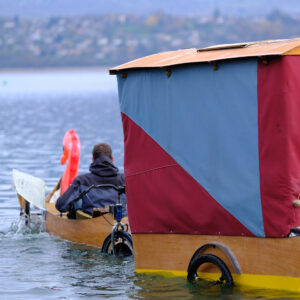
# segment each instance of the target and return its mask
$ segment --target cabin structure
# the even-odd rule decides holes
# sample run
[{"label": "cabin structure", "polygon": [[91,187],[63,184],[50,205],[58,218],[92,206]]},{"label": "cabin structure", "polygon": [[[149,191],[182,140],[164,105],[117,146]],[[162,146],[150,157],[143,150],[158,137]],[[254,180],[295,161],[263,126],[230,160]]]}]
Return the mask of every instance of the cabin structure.
[{"label": "cabin structure", "polygon": [[[110,69],[110,74],[117,74],[119,99],[124,131],[125,153],[124,163],[129,222],[133,236],[136,270],[141,272],[166,271],[185,275],[193,255],[210,252],[223,259],[234,276],[234,281],[243,283],[245,278],[256,286],[280,288],[300,291],[300,260],[293,254],[287,258],[279,258],[287,253],[300,251],[300,238],[297,234],[300,220],[300,39],[289,39],[214,46],[202,49],[189,49],[160,53],[138,59]],[[278,278],[270,284],[258,276]]]}]

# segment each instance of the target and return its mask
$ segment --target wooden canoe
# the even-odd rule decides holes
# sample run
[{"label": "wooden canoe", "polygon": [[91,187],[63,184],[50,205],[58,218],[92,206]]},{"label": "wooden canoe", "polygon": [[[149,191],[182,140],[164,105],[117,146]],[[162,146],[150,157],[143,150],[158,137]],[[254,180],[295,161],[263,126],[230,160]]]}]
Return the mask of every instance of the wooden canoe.
[{"label": "wooden canoe", "polygon": [[[69,219],[66,213],[62,214],[55,207],[55,202],[52,202],[56,192],[60,190],[60,184],[61,180],[60,179],[49,195],[45,198],[45,228],[47,232],[66,240],[77,243],[81,243],[98,247],[102,247],[103,242],[112,230],[115,221],[112,213],[107,213],[93,218],[90,216],[82,212],[77,212],[77,219]],[[26,210],[26,200],[18,193],[18,197],[21,209],[24,211]],[[122,219],[122,223],[128,225],[128,218],[126,217]]]},{"label": "wooden canoe", "polygon": [[[111,231],[112,227],[115,222],[111,213],[93,218],[81,219],[68,219],[66,215],[61,215],[55,208],[55,203],[46,203],[46,208],[47,210],[45,218],[45,227],[47,232],[54,235],[58,236],[63,239],[78,243],[82,243],[99,247],[102,247],[103,242],[106,237]],[[123,222],[127,223],[127,218],[123,218]]]}]

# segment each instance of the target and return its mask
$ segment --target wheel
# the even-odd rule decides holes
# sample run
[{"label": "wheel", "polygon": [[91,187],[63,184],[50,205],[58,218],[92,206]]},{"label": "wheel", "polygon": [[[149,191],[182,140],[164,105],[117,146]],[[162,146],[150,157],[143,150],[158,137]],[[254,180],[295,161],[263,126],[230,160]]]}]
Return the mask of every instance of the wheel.
[{"label": "wheel", "polygon": [[[133,247],[132,238],[130,234],[128,232],[124,231],[116,231],[114,234],[114,243],[115,255],[118,256],[129,256],[133,255]],[[110,233],[105,239],[103,243],[102,249],[101,251],[102,253],[113,254],[113,252],[111,242],[111,237],[112,233]]]},{"label": "wheel", "polygon": [[[128,232],[124,231],[116,231],[114,234],[114,243],[115,255],[118,256],[129,256],[133,255],[133,245],[131,236]],[[110,233],[105,239],[103,243],[102,249],[102,253],[113,254],[113,252],[111,242],[111,237],[112,233]]]},{"label": "wheel", "polygon": [[[214,255],[210,254],[203,254],[205,255],[198,256],[193,259],[189,265],[187,279],[190,281],[201,280],[199,274],[202,270],[203,273],[209,274],[203,271],[208,271],[209,269],[214,272],[210,274],[217,273],[218,279],[211,282],[214,284],[218,284],[224,286],[229,287],[233,286],[233,279],[231,273],[225,263],[218,257]],[[199,267],[203,265],[202,269]]]}]

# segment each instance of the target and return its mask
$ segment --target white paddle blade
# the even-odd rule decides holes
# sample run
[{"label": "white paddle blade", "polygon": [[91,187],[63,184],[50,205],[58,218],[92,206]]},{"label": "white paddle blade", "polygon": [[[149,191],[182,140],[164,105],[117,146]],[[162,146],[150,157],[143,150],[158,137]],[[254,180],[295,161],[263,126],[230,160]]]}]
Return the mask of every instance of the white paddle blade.
[{"label": "white paddle blade", "polygon": [[30,175],[19,171],[15,169],[13,169],[13,184],[15,188],[17,193],[20,195],[26,200],[36,207],[40,209],[45,209],[45,182],[39,178]]}]

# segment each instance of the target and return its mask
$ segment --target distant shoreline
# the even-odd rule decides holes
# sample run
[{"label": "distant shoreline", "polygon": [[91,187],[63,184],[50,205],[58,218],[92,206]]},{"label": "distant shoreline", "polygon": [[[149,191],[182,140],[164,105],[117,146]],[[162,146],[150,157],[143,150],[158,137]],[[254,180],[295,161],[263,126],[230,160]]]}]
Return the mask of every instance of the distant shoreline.
[{"label": "distant shoreline", "polygon": [[49,73],[54,72],[52,73],[65,72],[71,72],[88,71],[92,72],[103,71],[107,71],[108,74],[109,72],[109,68],[111,67],[107,67],[103,66],[104,67],[57,67],[37,68],[8,68],[0,69],[0,74],[9,73],[9,74],[20,73]]}]

